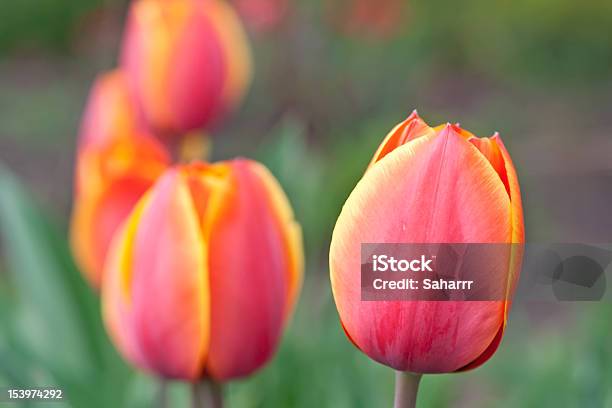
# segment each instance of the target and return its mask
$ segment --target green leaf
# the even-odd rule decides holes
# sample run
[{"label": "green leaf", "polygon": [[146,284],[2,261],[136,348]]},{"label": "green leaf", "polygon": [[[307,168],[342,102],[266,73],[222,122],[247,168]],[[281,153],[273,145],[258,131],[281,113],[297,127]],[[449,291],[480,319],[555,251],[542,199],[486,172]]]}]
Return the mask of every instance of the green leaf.
[{"label": "green leaf", "polygon": [[[102,325],[97,297],[87,285],[74,264],[65,238],[43,215],[32,198],[9,171],[0,165],[0,233],[18,306],[11,310],[13,328],[20,340],[20,345],[35,362],[53,376],[75,403],[79,401],[90,406],[94,402],[108,405],[110,400],[120,398],[125,388],[125,378],[129,372],[109,344]],[[102,394],[111,399],[104,399]],[[12,347],[17,347],[14,341]]]},{"label": "green leaf", "polygon": [[27,326],[21,329],[30,332],[31,346],[38,351],[40,359],[58,371],[85,373],[92,372],[95,364],[101,358],[94,339],[88,333],[92,326],[85,318],[91,318],[96,307],[93,296],[86,296],[77,272],[60,247],[62,240],[38,212],[32,199],[6,170],[0,170],[0,225],[10,270],[24,309]]},{"label": "green leaf", "polygon": [[[304,126],[299,119],[288,115],[283,120],[271,133],[265,146],[257,155],[257,159],[264,163],[278,180],[287,195],[295,213],[295,217],[302,226],[305,245],[316,243],[324,233],[326,218],[320,217],[321,205],[312,205],[316,202],[320,202],[320,188],[322,181],[324,168],[321,155],[308,147]],[[306,252],[309,254],[316,249],[308,247]]]}]

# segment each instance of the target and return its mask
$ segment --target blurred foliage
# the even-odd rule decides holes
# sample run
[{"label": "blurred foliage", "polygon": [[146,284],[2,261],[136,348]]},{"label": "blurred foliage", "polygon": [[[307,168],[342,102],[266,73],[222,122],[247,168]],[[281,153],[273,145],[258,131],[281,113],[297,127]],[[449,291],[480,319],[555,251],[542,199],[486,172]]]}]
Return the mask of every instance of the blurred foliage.
[{"label": "blurred foliage", "polygon": [[[421,65],[432,66],[451,71],[468,69],[499,78],[509,76],[521,81],[527,79],[535,83],[542,80],[562,80],[577,83],[593,82],[607,79],[612,60],[612,37],[609,32],[612,25],[612,2],[605,0],[591,0],[587,2],[577,2],[570,0],[519,0],[511,2],[493,2],[485,0],[469,0],[458,2],[443,0],[409,0],[401,17],[397,36],[380,41],[373,47],[379,54],[416,61]],[[117,14],[117,6],[125,7],[128,2],[95,0],[22,0],[0,2],[0,56],[23,49],[34,49],[61,53],[73,50],[80,28],[96,24],[96,13],[108,8]],[[350,1],[338,1],[336,7],[320,0],[290,1],[290,7],[301,11],[303,15],[300,21],[292,20],[290,24],[302,24],[304,31],[325,36],[325,42],[331,42],[350,52],[347,41],[362,49],[376,40],[363,42],[362,38],[343,37],[334,16],[344,12],[337,7],[347,8]],[[330,62],[344,53],[333,47]]]},{"label": "blurred foliage", "polygon": [[[494,76],[502,76],[510,74],[522,79],[527,75],[539,79],[566,80],[582,82],[608,79],[612,62],[612,38],[609,34],[612,26],[612,3],[606,0],[596,0],[585,2],[577,2],[569,0],[521,0],[509,2],[494,2],[483,0],[472,0],[453,3],[441,0],[415,2],[414,16],[424,25],[431,28],[422,28],[424,47],[435,43],[443,46],[445,50],[437,55],[447,58],[448,68],[465,67]],[[418,6],[422,7],[423,15],[419,14]],[[426,22],[436,21],[433,27]]]},{"label": "blurred foliage", "polygon": [[47,49],[52,52],[64,52],[68,51],[76,33],[76,27],[87,12],[102,4],[102,0],[21,0],[17,1],[6,1],[0,2],[0,54],[24,48]]},{"label": "blurred foliage", "polygon": [[32,199],[7,170],[0,168],[0,229],[6,250],[11,284],[9,290],[6,276],[1,276],[8,295],[2,299],[8,303],[2,309],[2,336],[0,356],[4,356],[2,363],[2,369],[8,377],[23,385],[42,384],[62,386],[74,405],[108,407],[116,403],[128,372],[106,338],[99,315],[97,295],[90,290],[74,265],[63,235],[57,231],[32,203]]}]

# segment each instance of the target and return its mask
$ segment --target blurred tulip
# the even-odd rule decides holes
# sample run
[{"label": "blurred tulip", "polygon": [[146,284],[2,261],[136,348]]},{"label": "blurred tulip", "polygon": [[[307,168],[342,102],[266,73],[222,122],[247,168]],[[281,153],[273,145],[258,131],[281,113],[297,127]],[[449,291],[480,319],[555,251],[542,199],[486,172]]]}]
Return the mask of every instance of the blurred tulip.
[{"label": "blurred tulip", "polygon": [[99,75],[92,86],[83,116],[79,132],[78,143],[79,147],[96,145],[100,146],[123,135],[133,132],[138,126],[137,113],[128,89],[124,73],[117,69]]},{"label": "blurred tulip", "polygon": [[137,0],[131,5],[122,51],[121,62],[126,71],[130,87],[133,91],[144,118],[152,130],[169,135],[181,135],[188,132],[208,127],[238,104],[242,98],[250,82],[251,72],[251,58],[246,36],[234,11],[225,1],[217,0],[196,1],[190,0]]},{"label": "blurred tulip", "polygon": [[[360,280],[360,243],[524,243],[524,233],[521,200],[517,176],[508,152],[497,134],[489,138],[478,138],[456,125],[447,125],[431,128],[419,118],[416,112],[390,132],[377,151],[370,166],[345,203],[334,230],[330,251],[331,283],[336,304],[345,332],[353,343],[371,358],[396,370],[417,373],[444,373],[473,368],[485,362],[496,350],[504,333],[509,306],[508,299],[485,301],[386,301],[362,302]],[[519,251],[510,250],[509,259],[500,259],[503,282],[515,281],[520,263]]]},{"label": "blurred tulip", "polygon": [[247,375],[263,365],[274,353],[297,298],[302,278],[302,252],[300,227],[294,220],[291,208],[279,185],[265,167],[253,161],[237,159],[215,164],[196,163],[169,169],[138,204],[115,239],[106,266],[102,294],[104,321],[113,341],[126,359],[140,367],[165,377],[194,380],[204,378],[222,381]]},{"label": "blurred tulip", "polygon": [[98,77],[93,86],[85,110],[80,132],[77,151],[74,202],[71,226],[71,242],[77,263],[92,285],[98,288],[108,246],[115,231],[140,197],[163,171],[169,163],[168,153],[155,140],[137,129],[135,112],[127,91],[123,74],[117,70]]},{"label": "blurred tulip", "polygon": [[286,16],[288,7],[288,0],[232,0],[238,12],[248,26],[255,31],[260,32],[270,31],[278,26]]}]

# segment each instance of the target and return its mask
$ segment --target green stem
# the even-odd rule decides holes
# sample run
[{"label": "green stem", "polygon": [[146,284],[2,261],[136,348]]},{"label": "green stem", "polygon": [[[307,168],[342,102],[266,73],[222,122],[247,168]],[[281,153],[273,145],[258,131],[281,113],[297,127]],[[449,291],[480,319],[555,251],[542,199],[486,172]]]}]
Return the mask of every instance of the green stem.
[{"label": "green stem", "polygon": [[174,161],[180,163],[189,163],[193,161],[207,161],[209,160],[212,147],[212,141],[208,134],[195,131],[190,133],[178,136],[174,135],[166,144],[171,154]]},{"label": "green stem", "polygon": [[210,380],[203,380],[197,383],[192,383],[192,408],[223,408],[223,398],[222,387],[220,383],[217,383]]},{"label": "green stem", "polygon": [[394,408],[415,408],[416,406],[417,394],[419,385],[422,375],[413,373],[396,371],[395,395],[394,400]]},{"label": "green stem", "polygon": [[167,408],[168,406],[168,394],[167,396],[168,383],[166,379],[160,377],[158,385],[157,400],[157,406],[160,408]]}]

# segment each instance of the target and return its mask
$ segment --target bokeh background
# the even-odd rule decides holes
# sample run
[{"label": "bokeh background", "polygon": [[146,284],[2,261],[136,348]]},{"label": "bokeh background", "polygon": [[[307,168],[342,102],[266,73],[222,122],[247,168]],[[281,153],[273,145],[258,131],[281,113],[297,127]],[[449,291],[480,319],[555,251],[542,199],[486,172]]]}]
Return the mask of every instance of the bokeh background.
[{"label": "bokeh background", "polygon": [[[230,407],[370,407],[391,406],[394,373],[359,353],[343,336],[329,288],[327,256],[331,232],[342,204],[364,170],[375,148],[392,126],[405,118],[415,107],[428,123],[455,122],[481,136],[499,131],[515,162],[522,186],[528,242],[612,242],[612,1],[516,0],[508,3],[485,0],[335,0],[331,1],[235,0],[248,24],[255,55],[254,83],[243,107],[214,133],[213,160],[240,155],[259,159],[269,166],[289,195],[305,234],[307,269],[301,302],[275,359],[251,378],[230,384],[225,391]],[[60,386],[70,397],[70,402],[49,404],[54,407],[153,407],[157,388],[156,379],[128,368],[113,351],[101,325],[97,300],[75,268],[66,241],[71,202],[75,140],[88,89],[97,72],[114,67],[127,5],[123,0],[24,0],[0,2],[0,386]],[[425,407],[612,407],[612,303],[521,303],[514,308],[502,346],[491,360],[475,371],[454,375],[424,376],[418,402]],[[177,383],[168,390],[173,407],[189,406],[187,386]]]}]

